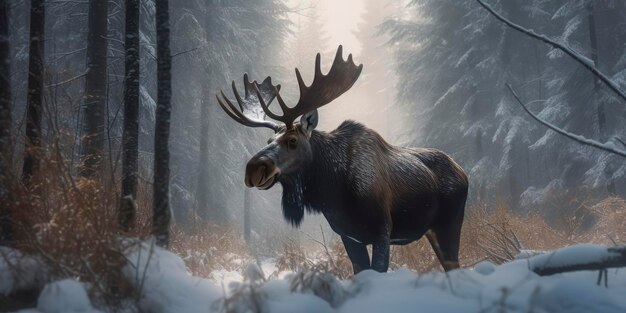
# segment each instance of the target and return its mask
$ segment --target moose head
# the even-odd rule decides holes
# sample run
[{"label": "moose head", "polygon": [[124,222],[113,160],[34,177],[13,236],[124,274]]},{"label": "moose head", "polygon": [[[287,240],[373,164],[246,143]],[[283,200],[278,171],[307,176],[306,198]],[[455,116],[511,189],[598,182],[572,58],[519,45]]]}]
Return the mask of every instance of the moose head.
[{"label": "moose head", "polygon": [[[275,134],[268,140],[268,144],[248,161],[246,168],[245,181],[246,186],[265,190],[270,188],[277,182],[280,175],[288,175],[299,172],[311,161],[312,155],[311,146],[309,142],[312,132],[318,124],[318,114],[317,109],[329,103],[351,88],[358,78],[362,69],[363,65],[356,66],[350,53],[346,62],[342,58],[342,46],[339,46],[333,63],[328,73],[324,75],[321,70],[321,55],[317,54],[315,64],[315,73],[313,81],[310,86],[306,86],[298,69],[294,69],[299,86],[300,96],[296,105],[292,107],[287,106],[280,94],[280,85],[273,86],[269,76],[260,85],[255,81],[250,82],[247,75],[244,75],[244,98],[239,93],[233,80],[232,89],[238,104],[238,108],[230,101],[222,90],[221,95],[224,101],[217,96],[218,103],[227,114],[236,121],[248,127],[265,127],[274,130]],[[283,115],[277,115],[269,109],[270,103],[276,98]],[[272,119],[283,123],[281,125],[269,120],[264,120],[260,113],[259,107],[264,114]],[[300,116],[299,122],[295,121]]]}]

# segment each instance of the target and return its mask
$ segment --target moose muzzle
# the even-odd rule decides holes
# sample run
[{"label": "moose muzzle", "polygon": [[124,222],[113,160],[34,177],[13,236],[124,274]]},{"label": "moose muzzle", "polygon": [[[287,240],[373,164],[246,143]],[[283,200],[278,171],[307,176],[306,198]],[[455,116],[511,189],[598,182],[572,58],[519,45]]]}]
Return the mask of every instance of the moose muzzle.
[{"label": "moose muzzle", "polygon": [[263,190],[268,189],[273,186],[280,171],[275,165],[274,162],[266,157],[253,157],[247,164],[246,168],[245,181],[246,186],[251,187],[256,187]]}]

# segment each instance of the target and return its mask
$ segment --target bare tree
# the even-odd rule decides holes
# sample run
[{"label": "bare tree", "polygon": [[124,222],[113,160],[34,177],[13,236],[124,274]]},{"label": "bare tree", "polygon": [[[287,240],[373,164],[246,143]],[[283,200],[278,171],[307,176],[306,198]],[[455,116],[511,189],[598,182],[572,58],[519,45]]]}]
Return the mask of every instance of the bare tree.
[{"label": "bare tree", "polygon": [[135,218],[134,201],[137,195],[138,155],[139,120],[139,82],[140,78],[139,39],[139,17],[140,11],[139,0],[126,0],[125,5],[125,67],[124,90],[124,112],[122,148],[123,157],[122,166],[122,204],[120,210],[119,220],[120,226],[127,231],[133,227]]},{"label": "bare tree", "polygon": [[44,74],[44,66],[43,61],[44,53],[45,19],[45,0],[31,0],[30,17],[29,52],[29,64],[27,102],[26,125],[26,142],[22,174],[22,180],[25,186],[30,186],[32,177],[39,169],[41,155],[41,119],[43,100]]},{"label": "bare tree", "polygon": [[157,89],[158,89],[155,127],[154,156],[153,211],[153,232],[159,246],[167,246],[169,241],[169,225],[171,217],[169,202],[169,144],[168,144],[170,129],[171,103],[171,62],[169,16],[169,0],[156,0],[157,63]]},{"label": "bare tree", "polygon": [[84,177],[93,177],[99,172],[104,151],[105,113],[106,103],[107,97],[106,93],[107,83],[107,36],[108,0],[89,0],[87,52],[87,69],[85,83],[84,105],[83,109],[84,113],[84,120],[83,129],[84,133],[82,157],[84,163],[79,174]]},{"label": "bare tree", "polygon": [[0,0],[0,244],[5,241],[9,241],[13,239],[12,226],[10,220],[10,192],[9,187],[12,182],[11,168],[12,164],[12,159],[11,130],[12,125],[11,108],[11,65],[9,35],[9,6],[6,0]]}]

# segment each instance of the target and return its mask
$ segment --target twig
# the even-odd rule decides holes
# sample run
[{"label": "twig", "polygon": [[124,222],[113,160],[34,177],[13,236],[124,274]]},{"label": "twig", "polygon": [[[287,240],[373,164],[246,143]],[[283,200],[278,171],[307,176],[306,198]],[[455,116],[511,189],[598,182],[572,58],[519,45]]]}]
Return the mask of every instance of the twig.
[{"label": "twig", "polygon": [[204,44],[206,45],[201,45],[194,48],[193,48],[176,53],[171,55],[172,60],[173,59],[178,56],[188,53],[192,52],[201,48],[208,45]]},{"label": "twig", "polygon": [[335,264],[332,256],[326,244],[324,236],[324,233],[321,225],[320,224],[321,235],[322,233],[323,242],[318,240],[314,238],[310,235],[304,232],[301,232],[305,235],[312,241],[317,243],[323,247],[328,257],[331,264],[335,269],[337,268]]},{"label": "twig", "polygon": [[[139,283],[139,288],[137,288],[137,299],[138,301],[141,297],[142,291],[143,291],[144,285],[146,279],[148,267],[150,266],[150,262],[154,252],[155,240],[151,241],[150,249],[148,252],[148,257],[144,267],[143,270],[141,281]],[[138,257],[137,264],[137,272],[140,269],[139,262],[141,262],[140,258],[140,254]],[[140,244],[139,242],[139,249],[143,249],[141,242]]]},{"label": "twig", "polygon": [[85,72],[74,77],[67,79],[67,80],[52,84],[46,85],[45,84],[45,88],[57,87],[64,84],[68,83],[83,77],[87,74],[87,71],[85,71]]},{"label": "twig", "polygon": [[507,25],[516,30],[531,37],[541,41],[565,53],[577,62],[584,66],[588,70],[593,73],[596,77],[604,83],[623,100],[626,101],[626,93],[621,90],[619,86],[604,74],[597,69],[594,64],[590,62],[575,51],[563,44],[557,42],[544,35],[535,33],[534,31],[523,27],[512,22],[498,13],[490,6],[482,0],[475,0],[496,18]]},{"label": "twig", "polygon": [[604,151],[618,155],[622,157],[626,158],[626,151],[616,149],[609,145],[587,138],[583,136],[570,133],[540,118],[536,114],[529,110],[527,106],[523,103],[511,85],[507,83],[506,85],[509,90],[517,101],[528,114],[534,119],[545,126],[558,133],[564,136],[580,143],[584,145],[591,146]]}]

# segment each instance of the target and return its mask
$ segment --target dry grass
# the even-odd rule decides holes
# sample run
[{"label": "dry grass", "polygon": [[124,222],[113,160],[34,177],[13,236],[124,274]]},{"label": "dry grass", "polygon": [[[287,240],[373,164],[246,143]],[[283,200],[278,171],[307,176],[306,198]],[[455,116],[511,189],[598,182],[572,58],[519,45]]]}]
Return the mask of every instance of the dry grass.
[{"label": "dry grass", "polygon": [[[560,222],[562,229],[558,229],[545,222],[545,217],[535,212],[524,216],[512,212],[504,202],[499,203],[494,209],[490,210],[482,204],[467,208],[461,239],[460,262],[462,267],[471,267],[480,262],[486,260],[499,264],[512,260],[523,250],[549,250],[580,242],[590,242],[609,245],[626,242],[626,201],[620,198],[611,197],[589,207],[586,219],[593,217],[597,222],[590,227],[582,227],[580,221],[581,211],[587,208],[587,202],[563,217]],[[318,249],[306,251],[301,245],[287,241],[278,259],[279,270],[331,272],[342,279],[352,276],[351,264],[341,243],[337,241],[327,244],[319,242]],[[394,270],[403,267],[419,272],[424,272],[442,269],[428,241],[423,238],[406,246],[392,246],[390,258],[390,269]]]},{"label": "dry grass", "polygon": [[512,260],[523,250],[546,250],[558,248],[571,243],[564,234],[554,229],[547,224],[542,217],[537,214],[530,214],[526,216],[521,216],[512,212],[504,203],[499,203],[493,211],[489,212],[485,206],[476,206],[469,208],[462,232],[460,259],[463,266],[471,266],[483,260],[487,260],[499,264]]},{"label": "dry grass", "polygon": [[29,189],[17,186],[12,194],[12,219],[16,227],[17,248],[27,256],[40,260],[48,273],[43,282],[69,278],[90,284],[89,293],[94,305],[112,307],[120,305],[122,299],[132,297],[134,292],[129,283],[122,274],[122,268],[127,264],[117,228],[117,192],[105,181],[80,178],[74,180],[67,166],[67,160],[58,153],[52,153],[43,159],[40,172],[33,179]]},{"label": "dry grass", "polygon": [[343,279],[353,276],[352,265],[341,242],[337,241],[328,244],[324,241],[316,241],[315,244],[318,244],[317,248],[310,249],[306,249],[301,245],[292,241],[286,241],[283,246],[283,250],[279,254],[276,265],[279,271],[308,272],[325,272],[332,273],[337,277]]},{"label": "dry grass", "polygon": [[190,227],[180,228],[175,226],[172,228],[171,237],[170,250],[176,253],[183,258],[190,273],[195,276],[208,277],[212,271],[220,269],[232,271],[243,271],[245,265],[253,259],[250,254],[242,235],[233,227],[228,225],[209,225],[205,222],[198,221]]}]

